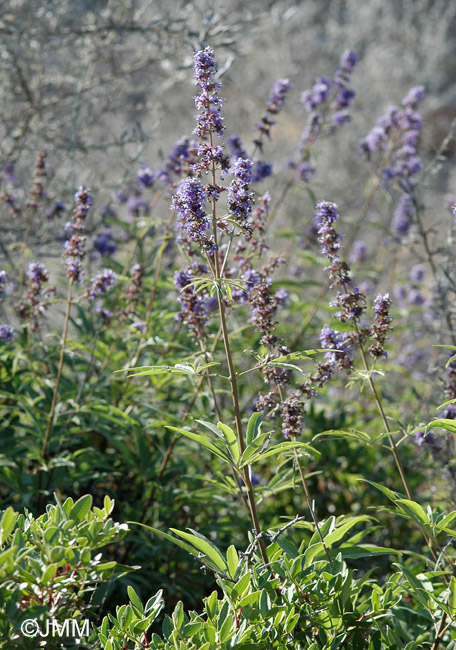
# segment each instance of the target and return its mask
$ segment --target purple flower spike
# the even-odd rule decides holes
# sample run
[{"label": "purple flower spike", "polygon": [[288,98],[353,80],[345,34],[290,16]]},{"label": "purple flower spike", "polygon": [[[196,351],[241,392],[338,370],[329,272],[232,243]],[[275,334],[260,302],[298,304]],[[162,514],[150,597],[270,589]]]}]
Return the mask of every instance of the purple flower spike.
[{"label": "purple flower spike", "polygon": [[291,87],[291,84],[288,79],[283,79],[277,81],[272,90],[270,99],[267,104],[266,109],[269,113],[274,114],[278,114],[283,107],[285,100],[286,95],[288,91]]},{"label": "purple flower spike", "polygon": [[408,194],[403,194],[401,197],[394,213],[394,218],[392,224],[393,229],[399,236],[403,236],[407,235],[410,229],[415,212],[414,204],[412,199]]},{"label": "purple flower spike", "polygon": [[[266,112],[261,119],[260,123],[256,125],[261,134],[266,136],[270,141],[271,137],[271,129],[275,122],[270,116],[279,114],[283,107],[286,95],[291,86],[291,85],[288,79],[283,79],[277,81],[272,90],[271,95],[266,106]],[[253,142],[261,149],[263,145],[261,137]]]},{"label": "purple flower spike", "polygon": [[221,113],[221,108],[224,100],[217,95],[221,85],[213,80],[217,69],[214,58],[214,52],[211,47],[206,47],[205,49],[197,52],[194,57],[195,83],[202,91],[200,95],[195,98],[195,103],[199,111],[198,115],[196,116],[197,126],[194,132],[200,138],[204,140],[212,132],[222,136],[224,131],[223,120]]},{"label": "purple flower spike", "polygon": [[181,224],[181,230],[186,232],[187,241],[197,243],[205,250],[211,249],[212,245],[212,241],[207,237],[206,232],[209,226],[209,222],[205,208],[205,191],[203,186],[199,180],[190,178],[181,182],[173,198],[172,207],[179,216]]},{"label": "purple flower spike", "polygon": [[336,73],[334,80],[334,85],[341,87],[345,87],[349,82],[351,73],[352,73],[354,68],[358,61],[358,57],[356,53],[348,49],[342,55],[340,60],[339,67]]},{"label": "purple flower spike", "polygon": [[252,210],[253,202],[253,197],[249,190],[249,185],[252,179],[252,162],[247,159],[238,158],[232,169],[234,178],[228,189],[228,207],[238,222],[244,225]]},{"label": "purple flower spike", "polygon": [[378,295],[374,302],[374,307],[375,321],[371,328],[371,336],[373,343],[369,348],[369,352],[376,358],[387,355],[384,348],[386,340],[391,329],[392,320],[389,313],[392,303],[388,293],[384,295]]}]

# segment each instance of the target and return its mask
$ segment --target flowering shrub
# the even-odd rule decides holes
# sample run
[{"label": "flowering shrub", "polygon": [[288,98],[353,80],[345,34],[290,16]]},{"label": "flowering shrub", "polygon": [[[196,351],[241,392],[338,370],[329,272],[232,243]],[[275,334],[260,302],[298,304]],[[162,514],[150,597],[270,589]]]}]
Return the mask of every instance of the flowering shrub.
[{"label": "flowering shrub", "polygon": [[[24,239],[5,248],[5,268],[0,271],[0,298],[2,302],[0,488],[5,507],[0,524],[0,621],[5,647],[36,648],[20,625],[32,618],[40,622],[89,615],[93,625],[85,647],[118,650],[126,648],[270,648],[352,649],[456,647],[455,513],[453,500],[456,418],[454,311],[447,298],[454,293],[455,275],[449,244],[454,234],[454,215],[446,211],[447,238],[442,242],[428,226],[424,209],[426,169],[418,155],[422,121],[416,109],[425,96],[423,87],[413,87],[399,108],[390,109],[358,146],[373,165],[379,155],[360,215],[349,220],[317,183],[318,145],[348,123],[357,98],[349,85],[359,57],[347,49],[333,77],[320,77],[301,98],[309,117],[296,153],[286,169],[278,169],[264,156],[293,91],[287,78],[279,80],[272,90],[249,147],[235,133],[226,138],[221,91],[214,51],[208,46],[194,54],[196,128],[175,145],[161,169],[154,171],[144,161],[128,184],[116,191],[117,206],[104,205],[98,230],[94,216],[97,198],[83,186],[75,192],[73,218],[53,233],[64,258],[65,274],[32,257],[30,249],[43,218],[58,222],[64,207],[47,207],[45,152],[39,154],[30,190],[13,195],[18,182],[11,161],[3,168],[5,220],[20,220]],[[304,219],[290,231],[279,224],[286,194],[299,200]],[[431,414],[439,394],[430,381],[430,366],[439,362],[448,372],[438,419]],[[431,355],[435,340],[445,348],[446,359]],[[62,640],[51,638],[37,647],[61,648]],[[384,206],[386,216],[376,220],[370,214]],[[66,646],[77,647],[78,639],[67,638]],[[92,552],[105,546],[103,560]],[[301,199],[305,187],[310,204]]]}]

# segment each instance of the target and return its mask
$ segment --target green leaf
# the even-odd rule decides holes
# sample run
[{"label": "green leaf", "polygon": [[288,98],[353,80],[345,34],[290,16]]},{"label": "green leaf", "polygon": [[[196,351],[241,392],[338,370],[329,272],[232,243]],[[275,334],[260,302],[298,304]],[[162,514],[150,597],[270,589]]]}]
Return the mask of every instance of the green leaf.
[{"label": "green leaf", "polygon": [[237,551],[234,545],[231,545],[227,550],[227,563],[229,571],[229,574],[234,580],[236,573],[239,563],[239,559]]},{"label": "green leaf", "polygon": [[334,430],[334,429],[319,433],[313,438],[316,439],[322,437],[339,437],[343,438],[350,439],[366,444],[372,444],[373,442],[369,434],[355,429],[347,430]]},{"label": "green leaf", "polygon": [[170,530],[189,542],[199,551],[209,559],[211,565],[216,567],[219,571],[224,572],[227,570],[227,565],[219,550],[203,536],[189,528],[192,532],[188,533],[171,528]]},{"label": "green leaf", "polygon": [[385,486],[369,480],[365,479],[358,479],[371,485],[382,492],[389,499],[394,503],[396,503],[396,500],[404,497],[398,493],[391,490]]},{"label": "green leaf", "polygon": [[0,524],[0,546],[3,545],[10,534],[13,530],[17,520],[19,513],[16,513],[10,505],[3,513]]},{"label": "green leaf", "polygon": [[328,352],[328,349],[311,349],[307,350],[294,352],[280,357],[276,358],[272,361],[277,362],[289,361],[301,359],[312,359],[312,357],[318,354]]},{"label": "green leaf", "polygon": [[391,554],[402,555],[401,551],[390,548],[371,545],[347,546],[343,545],[330,550],[330,556],[333,560],[341,552],[343,559],[357,559],[367,557],[372,557]]},{"label": "green leaf", "polygon": [[251,444],[256,437],[260,434],[260,430],[263,417],[263,414],[258,412],[254,412],[250,418],[247,426],[246,439],[247,446]]},{"label": "green leaf", "polygon": [[237,465],[240,457],[240,452],[237,437],[235,433],[232,428],[226,425],[221,422],[217,422],[217,427],[223,434],[225,438],[228,447]]},{"label": "green leaf", "polygon": [[139,522],[135,522],[131,521],[132,522],[126,522],[133,525],[138,525],[170,541],[188,552],[194,556],[195,554],[195,550],[193,547],[177,538],[162,531],[147,525]]},{"label": "green leaf", "polygon": [[326,546],[330,546],[341,539],[356,525],[361,522],[370,521],[374,519],[366,515],[359,515],[361,516],[352,517],[347,521],[327,535],[324,539]]},{"label": "green leaf", "polygon": [[211,451],[212,453],[231,465],[233,464],[231,459],[229,455],[223,450],[219,449],[207,436],[193,433],[180,428],[177,428],[169,425],[165,428],[167,428],[183,435],[197,442]]},{"label": "green leaf", "polygon": [[267,432],[266,433],[260,434],[255,438],[253,440],[245,449],[240,460],[240,467],[242,467],[250,462],[250,458],[257,453],[260,448],[264,445],[267,439],[271,433]]},{"label": "green leaf", "polygon": [[44,586],[48,585],[55,576],[57,571],[57,564],[52,564],[47,567],[42,576],[42,580],[41,581],[43,585]]},{"label": "green leaf", "polygon": [[78,522],[82,521],[87,514],[90,510],[92,505],[92,496],[89,494],[87,494],[78,499],[72,508],[69,514],[69,519]]},{"label": "green leaf", "polygon": [[421,505],[413,501],[406,499],[398,499],[396,502],[403,511],[409,518],[417,523],[422,527],[423,527],[430,532],[430,522],[428,517],[423,509]]},{"label": "green leaf", "polygon": [[128,372],[128,376],[129,378],[141,376],[148,376],[166,374],[192,375],[196,374],[193,367],[184,363],[181,363],[174,366],[146,366],[127,368],[121,370],[115,371],[115,373]]},{"label": "green leaf", "polygon": [[140,599],[131,585],[128,585],[127,590],[128,595],[132,604],[142,613],[144,612],[144,608],[141,599]]},{"label": "green leaf", "polygon": [[320,456],[319,452],[311,446],[301,442],[288,441],[286,442],[277,444],[263,452],[255,454],[246,461],[240,463],[240,467],[244,467],[244,466],[277,454],[289,452],[294,450],[301,453],[316,457]]},{"label": "green leaf", "polygon": [[452,433],[456,433],[456,421],[449,419],[437,419],[426,426],[425,432],[427,433],[430,429],[438,427],[446,430]]},{"label": "green leaf", "polygon": [[449,596],[448,603],[452,618],[453,617],[454,617],[456,613],[456,580],[455,576],[451,576],[451,578],[449,588]]}]

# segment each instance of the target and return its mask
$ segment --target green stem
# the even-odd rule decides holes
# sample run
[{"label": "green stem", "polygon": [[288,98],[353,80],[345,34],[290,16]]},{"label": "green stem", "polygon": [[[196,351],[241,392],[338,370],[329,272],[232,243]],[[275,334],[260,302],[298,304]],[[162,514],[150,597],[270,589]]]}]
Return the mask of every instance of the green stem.
[{"label": "green stem", "polygon": [[70,278],[69,282],[67,299],[66,304],[66,312],[62,336],[59,362],[57,376],[49,414],[47,426],[43,443],[41,455],[44,462],[46,460],[50,437],[52,430],[55,415],[55,411],[58,397],[63,369],[66,342],[67,338],[72,300],[72,296],[73,278]]},{"label": "green stem", "polygon": [[329,551],[324,541],[320,528],[320,523],[318,519],[317,515],[313,506],[312,500],[308,486],[302,466],[301,461],[296,449],[294,451],[295,458],[299,472],[305,495],[308,507],[318,535],[321,543],[324,549],[328,562],[332,567],[332,561],[330,557]]}]

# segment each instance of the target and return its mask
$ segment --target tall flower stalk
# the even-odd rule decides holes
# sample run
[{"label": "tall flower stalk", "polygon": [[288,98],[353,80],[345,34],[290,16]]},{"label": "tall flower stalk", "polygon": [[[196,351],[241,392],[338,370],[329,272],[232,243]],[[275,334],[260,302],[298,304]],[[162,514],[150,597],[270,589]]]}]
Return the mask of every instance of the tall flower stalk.
[{"label": "tall flower stalk", "polygon": [[319,202],[316,207],[315,219],[318,225],[318,233],[322,254],[326,256],[330,263],[328,269],[331,286],[341,288],[344,292],[339,291],[336,299],[331,305],[341,310],[336,315],[343,322],[349,322],[355,330],[347,342],[358,346],[361,356],[368,383],[387,434],[390,447],[408,499],[412,500],[412,495],[400,457],[381,401],[367,360],[364,343],[370,336],[373,340],[370,350],[375,358],[384,355],[384,345],[391,320],[389,316],[389,309],[391,302],[388,296],[378,296],[376,303],[376,321],[371,329],[361,327],[360,320],[365,308],[365,298],[358,287],[352,287],[351,282],[350,270],[348,264],[340,259],[339,253],[340,247],[340,238],[333,225],[338,219],[337,207],[334,203],[326,202]]},{"label": "tall flower stalk", "polygon": [[73,283],[80,283],[82,279],[82,261],[84,257],[84,248],[85,238],[83,234],[85,230],[85,221],[92,202],[92,197],[82,186],[75,195],[76,208],[73,222],[67,224],[66,228],[72,233],[70,239],[66,242],[64,254],[66,258],[67,276],[69,278],[66,302],[66,309],[62,334],[59,360],[56,381],[43,442],[41,455],[44,462],[46,461],[49,443],[53,428],[56,406],[59,395],[61,381],[64,364],[65,353],[72,302]]},{"label": "tall flower stalk", "polygon": [[[219,147],[214,147],[214,135],[222,135],[224,130],[222,117],[220,109],[224,101],[217,95],[220,85],[214,79],[216,69],[213,50],[208,47],[195,54],[195,83],[202,91],[195,101],[200,112],[197,116],[197,125],[195,133],[203,142],[199,149],[199,154],[204,156],[203,164],[209,163],[212,183],[210,188],[212,209],[212,247],[204,246],[207,259],[217,287],[217,294],[221,327],[227,364],[228,365],[238,442],[241,456],[245,450],[245,443],[242,422],[236,371],[231,350],[222,287],[223,272],[221,272],[217,226],[217,208],[218,188],[216,180],[216,164],[220,165],[221,171],[226,171],[227,163]],[[251,519],[257,536],[261,535],[261,531],[250,474],[248,465],[242,470],[246,489]],[[231,207],[235,213],[238,205],[240,210],[248,211],[245,195],[243,201],[237,201],[236,191],[231,192]],[[262,556],[265,563],[269,562],[264,542],[260,537],[259,543]]]}]

